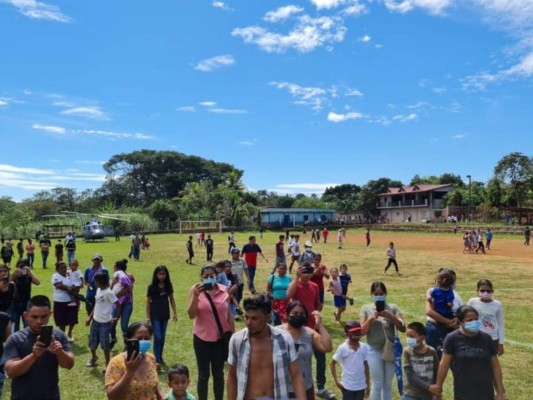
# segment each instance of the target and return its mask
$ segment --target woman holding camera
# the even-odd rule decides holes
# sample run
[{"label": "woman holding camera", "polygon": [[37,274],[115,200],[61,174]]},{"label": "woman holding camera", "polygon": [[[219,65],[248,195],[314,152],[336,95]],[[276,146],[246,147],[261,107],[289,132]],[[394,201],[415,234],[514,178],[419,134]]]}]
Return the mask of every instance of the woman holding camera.
[{"label": "woman holding camera", "polygon": [[214,400],[222,400],[224,396],[224,364],[227,358],[228,352],[229,339],[234,331],[234,325],[230,305],[230,296],[227,292],[227,288],[217,283],[215,267],[211,264],[202,266],[201,273],[202,282],[192,286],[189,293],[189,301],[188,312],[189,318],[194,320],[193,329],[193,342],[198,368],[197,394],[199,400],[208,400],[208,386],[211,370],[213,374]]},{"label": "woman holding camera", "polygon": [[24,328],[27,326],[27,322],[25,318],[23,318],[23,312],[27,310],[27,305],[31,297],[31,291],[32,285],[40,285],[40,281],[30,267],[30,263],[28,259],[21,259],[17,261],[16,268],[10,279],[16,285],[17,291],[17,296],[14,308],[13,319],[14,317],[14,332],[20,330],[20,320],[22,319]]},{"label": "woman holding camera", "polygon": [[[53,286],[53,295],[54,305],[53,314],[55,323],[58,328],[64,332],[67,326],[71,327],[78,324],[78,304],[72,295],[75,286],[67,275],[67,266],[65,261],[58,261],[56,264],[56,273],[52,274],[51,282]],[[69,331],[70,335],[72,334],[72,330]]]},{"label": "woman holding camera", "polygon": [[[395,365],[393,360],[392,362],[383,360],[384,353],[384,349],[394,342],[395,330],[402,332],[406,330],[402,315],[398,307],[394,304],[387,303],[387,288],[383,282],[372,282],[370,292],[374,303],[363,305],[360,312],[360,321],[362,328],[362,334],[367,336],[367,343],[370,347],[368,354],[368,361],[371,379],[371,383],[370,400],[392,400],[392,381],[395,374]],[[387,341],[392,342],[387,345]]]},{"label": "woman holding camera", "polygon": [[150,349],[151,342],[152,330],[151,325],[141,322],[137,322],[130,325],[127,329],[124,337],[126,344],[136,342],[135,350],[131,352],[131,357],[128,356],[129,351],[125,351],[113,357],[107,367],[105,375],[105,387],[108,400],[136,399],[137,400],[161,400],[166,398],[163,393],[159,385],[155,359],[153,355],[146,352]]}]

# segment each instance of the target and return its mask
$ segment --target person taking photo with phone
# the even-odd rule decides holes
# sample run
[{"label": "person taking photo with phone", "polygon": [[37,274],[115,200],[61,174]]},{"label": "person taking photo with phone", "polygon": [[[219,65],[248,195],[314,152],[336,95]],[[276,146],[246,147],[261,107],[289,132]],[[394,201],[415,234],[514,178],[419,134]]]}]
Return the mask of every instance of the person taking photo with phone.
[{"label": "person taking photo with phone", "polygon": [[229,341],[234,330],[234,323],[231,311],[231,300],[226,287],[216,282],[216,271],[213,264],[205,264],[201,270],[201,276],[202,282],[192,286],[189,293],[189,301],[188,312],[189,318],[193,320],[193,343],[198,369],[197,395],[199,400],[208,400],[208,386],[211,370],[213,375],[213,387],[214,395],[209,399],[223,400],[224,394],[224,364],[228,356]]},{"label": "person taking photo with phone", "polygon": [[11,379],[11,390],[13,399],[30,399],[35,400],[60,399],[58,367],[70,369],[74,366],[74,356],[65,333],[48,325],[51,314],[51,304],[49,298],[43,295],[38,295],[31,298],[23,317],[28,321],[28,327],[11,335],[5,343],[2,361],[6,373]]},{"label": "person taking photo with phone", "polygon": [[387,303],[387,288],[383,282],[372,282],[370,290],[373,302],[362,306],[360,313],[360,323],[362,327],[362,334],[367,336],[367,344],[370,346],[367,358],[370,371],[371,383],[370,400],[392,400],[392,381],[395,374],[395,366],[394,362],[384,360],[385,356],[384,351],[388,342],[394,342],[395,331],[405,332],[406,329],[400,309],[394,304]]}]

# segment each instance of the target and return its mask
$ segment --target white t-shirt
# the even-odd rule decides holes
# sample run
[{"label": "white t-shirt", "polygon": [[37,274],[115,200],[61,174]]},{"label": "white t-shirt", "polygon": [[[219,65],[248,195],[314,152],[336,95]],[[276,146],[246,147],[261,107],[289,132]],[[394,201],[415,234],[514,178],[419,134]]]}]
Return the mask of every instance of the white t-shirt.
[{"label": "white t-shirt", "polygon": [[75,271],[69,270],[67,271],[67,275],[70,279],[73,285],[79,287],[83,286],[82,285],[82,281],[83,275],[82,273],[79,269]]},{"label": "white t-shirt", "polygon": [[344,388],[351,391],[357,391],[367,389],[364,364],[367,359],[369,347],[366,343],[359,342],[359,348],[356,352],[350,347],[347,340],[339,346],[332,358],[341,366],[342,372],[341,382]]},{"label": "white t-shirt", "polygon": [[295,241],[294,240],[291,244],[290,251],[291,249],[291,254],[294,256],[300,256],[300,249],[299,242]]},{"label": "white t-shirt", "polygon": [[481,301],[478,297],[469,299],[468,304],[476,309],[479,314],[479,318],[483,325],[482,327],[482,331],[490,335],[493,340],[498,340],[499,344],[503,344],[505,339],[505,332],[503,318],[503,311],[501,303],[494,299],[490,302],[486,303]]},{"label": "white t-shirt", "polygon": [[51,282],[53,286],[53,301],[60,302],[69,302],[73,300],[70,294],[63,290],[56,288],[56,283],[60,283],[64,286],[69,287],[73,286],[72,282],[69,278],[62,275],[58,273],[54,273],[51,278]]},{"label": "white t-shirt", "polygon": [[113,308],[114,303],[118,301],[117,297],[115,295],[109,287],[105,289],[97,289],[95,300],[95,304],[93,318],[96,322],[103,323],[110,322],[112,318],[112,314]]},{"label": "white t-shirt", "polygon": [[112,292],[116,295],[124,288],[120,281],[123,277],[123,275],[126,276],[125,272],[121,270],[117,270],[113,275],[113,280],[112,278],[113,283]]}]

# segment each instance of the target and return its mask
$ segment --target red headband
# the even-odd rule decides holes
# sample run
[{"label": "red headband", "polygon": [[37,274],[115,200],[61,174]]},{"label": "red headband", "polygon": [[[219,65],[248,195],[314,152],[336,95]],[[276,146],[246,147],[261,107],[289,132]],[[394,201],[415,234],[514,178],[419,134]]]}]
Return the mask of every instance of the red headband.
[{"label": "red headband", "polygon": [[357,332],[362,331],[362,327],[354,327],[349,329],[348,328],[348,333],[353,333]]}]

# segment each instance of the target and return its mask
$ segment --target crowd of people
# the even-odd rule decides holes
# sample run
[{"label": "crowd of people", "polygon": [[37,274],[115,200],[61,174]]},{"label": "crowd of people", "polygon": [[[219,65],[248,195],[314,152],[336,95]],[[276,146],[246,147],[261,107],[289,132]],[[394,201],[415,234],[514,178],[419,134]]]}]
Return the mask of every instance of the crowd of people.
[{"label": "crowd of people", "polygon": [[[334,321],[342,327],[346,339],[335,351],[329,365],[334,385],[341,391],[343,400],[393,400],[393,379],[404,377],[403,400],[442,400],[444,382],[451,367],[454,378],[454,399],[482,400],[506,398],[498,357],[504,353],[505,329],[501,303],[493,298],[494,289],[491,281],[482,278],[477,285],[477,296],[464,303],[455,289],[457,277],[453,269],[441,268],[435,276],[435,285],[427,289],[425,306],[426,322],[407,322],[399,307],[389,301],[386,284],[378,280],[370,284],[369,302],[361,306],[358,321],[352,317],[342,320],[348,306],[354,304],[349,288],[352,281],[347,264],[328,269],[320,253],[313,252],[313,241],[306,241],[300,251],[299,235],[294,234],[285,248],[286,235],[280,235],[275,247],[275,263],[265,288],[258,288],[255,279],[259,256],[268,261],[254,236],[239,250],[233,237],[229,259],[203,265],[199,271],[199,281],[190,288],[186,313],[193,322],[192,346],[197,364],[196,395],[200,399],[334,399],[335,395],[328,387],[326,354],[334,351],[332,338],[324,323],[323,309],[326,292],[330,292],[335,306]],[[195,399],[188,389],[190,379],[188,366],[179,364],[167,368],[169,391],[163,392],[157,375],[165,364],[164,353],[168,322],[177,320],[177,308],[170,272],[164,264],[156,266],[146,292],[145,321],[131,323],[135,277],[128,273],[128,259],[115,261],[112,273],[103,264],[103,255],[95,253],[89,266],[81,273],[77,259],[57,259],[51,281],[52,301],[44,295],[31,296],[32,285],[41,284],[28,258],[19,258],[12,274],[8,265],[0,265],[0,343],[5,343],[1,364],[12,382],[12,399],[59,399],[59,368],[73,368],[74,358],[71,345],[83,302],[86,310],[91,357],[85,365],[96,368],[99,364],[98,350],[102,351],[107,399]],[[393,242],[386,251],[389,261],[384,272],[393,264],[400,276]],[[111,351],[118,341],[116,327],[121,329],[125,350],[112,357]],[[398,354],[399,335],[406,333],[404,354]],[[244,317],[245,328],[237,331],[234,323]],[[49,320],[53,314],[56,328],[48,330]],[[243,299],[245,284],[251,296]],[[398,370],[399,358],[403,359],[403,370]],[[225,377],[226,362],[229,367]]]}]

